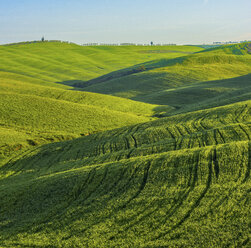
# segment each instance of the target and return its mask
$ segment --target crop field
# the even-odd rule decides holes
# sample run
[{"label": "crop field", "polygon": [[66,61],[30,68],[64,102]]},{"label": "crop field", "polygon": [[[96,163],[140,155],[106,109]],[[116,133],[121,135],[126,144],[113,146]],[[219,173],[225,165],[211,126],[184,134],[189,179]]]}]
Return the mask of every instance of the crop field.
[{"label": "crop field", "polygon": [[[250,247],[251,189],[250,171],[251,167],[251,63],[249,43],[205,49],[194,46],[152,47],[82,47],[71,44],[47,42],[43,43],[0,46],[0,52],[7,62],[0,65],[0,200],[0,240],[0,247],[152,247]],[[43,52],[48,48],[48,53]]]}]

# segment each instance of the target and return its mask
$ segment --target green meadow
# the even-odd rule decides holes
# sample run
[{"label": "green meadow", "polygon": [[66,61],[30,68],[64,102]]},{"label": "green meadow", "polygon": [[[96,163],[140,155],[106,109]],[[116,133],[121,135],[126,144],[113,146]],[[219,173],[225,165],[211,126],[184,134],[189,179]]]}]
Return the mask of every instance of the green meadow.
[{"label": "green meadow", "polygon": [[251,124],[251,43],[212,47],[182,46],[82,46],[60,42],[39,42],[0,46],[0,247],[149,247],[250,247],[250,214]]}]

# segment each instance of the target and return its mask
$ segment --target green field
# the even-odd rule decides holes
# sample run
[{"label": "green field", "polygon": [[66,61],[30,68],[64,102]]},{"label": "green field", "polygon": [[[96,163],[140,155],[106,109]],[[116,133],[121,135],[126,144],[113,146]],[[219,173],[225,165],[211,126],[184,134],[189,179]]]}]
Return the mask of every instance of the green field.
[{"label": "green field", "polygon": [[0,200],[0,247],[169,247],[250,247],[251,219],[250,189],[251,147],[251,66],[250,43],[241,44],[205,49],[194,46],[109,46],[84,47],[73,44],[54,42],[40,42],[36,43],[0,46]]}]

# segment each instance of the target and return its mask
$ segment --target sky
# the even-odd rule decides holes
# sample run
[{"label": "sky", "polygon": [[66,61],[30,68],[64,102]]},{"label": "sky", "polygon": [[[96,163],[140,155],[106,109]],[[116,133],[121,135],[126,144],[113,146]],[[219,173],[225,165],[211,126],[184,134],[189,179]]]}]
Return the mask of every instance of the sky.
[{"label": "sky", "polygon": [[149,43],[152,41],[155,43],[196,44],[209,44],[215,41],[230,41],[251,40],[251,0],[122,0],[21,0],[0,0],[0,44],[25,41],[38,40],[43,36],[49,40],[61,40],[74,42],[80,44],[93,42],[102,43],[122,43],[126,42],[139,43]]}]

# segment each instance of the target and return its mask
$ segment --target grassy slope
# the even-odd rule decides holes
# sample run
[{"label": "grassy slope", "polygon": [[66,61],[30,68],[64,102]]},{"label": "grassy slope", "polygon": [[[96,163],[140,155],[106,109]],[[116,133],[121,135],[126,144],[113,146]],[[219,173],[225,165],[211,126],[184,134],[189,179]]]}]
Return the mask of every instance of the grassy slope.
[{"label": "grassy slope", "polygon": [[250,230],[248,225],[249,207],[251,152],[250,148],[251,124],[251,100],[226,106],[184,114],[97,134],[71,141],[47,145],[30,151],[12,160],[1,169],[1,177],[0,196],[5,200],[1,202],[0,221],[2,230],[0,241],[4,247],[23,247],[27,246],[40,247],[80,247],[84,245],[90,247],[163,247],[224,247],[229,245],[235,247],[248,247]]},{"label": "grassy slope", "polygon": [[[147,121],[149,120],[151,115],[155,113],[155,105],[144,104],[115,97],[104,96],[97,94],[76,92],[50,88],[46,87],[30,86],[22,83],[14,86],[12,91],[10,84],[6,87],[1,83],[0,98],[0,123],[1,127],[0,138],[1,155],[9,156],[11,152],[33,145],[72,138],[91,133]],[[18,133],[18,139],[13,139],[13,132]]]},{"label": "grassy slope", "polygon": [[55,100],[48,98],[21,94],[7,93],[1,93],[0,96],[1,122],[1,126],[19,129],[30,132],[53,133],[59,133],[78,134],[87,132],[102,131],[106,129],[110,129],[138,122],[147,121],[148,118],[133,114],[110,110],[100,107],[83,104],[73,103],[60,100]]},{"label": "grassy slope", "polygon": [[155,108],[160,107],[157,105],[152,105],[134,101],[122,98],[88,92],[82,92],[57,88],[46,86],[36,85],[19,80],[4,80],[0,81],[0,91],[3,93],[9,93],[27,95],[43,97],[56,100],[61,100],[73,103],[83,104],[92,106],[101,107],[105,109],[118,111],[137,115],[142,116],[152,116],[155,112]]},{"label": "grassy slope", "polygon": [[[185,88],[183,87],[191,86],[191,84],[197,83],[197,91],[205,86],[207,81],[229,79],[229,78],[238,77],[251,73],[251,57],[248,53],[248,48],[246,44],[231,46],[224,46],[212,49],[187,56],[173,59],[163,59],[142,64],[146,69],[129,75],[123,75],[123,70],[109,75],[113,79],[108,80],[103,76],[103,82],[98,81],[98,79],[92,80],[89,82],[93,84],[83,88],[84,91],[96,92],[115,95],[140,101],[157,104],[165,104],[169,105],[169,94],[168,90],[176,88],[179,92],[179,87]],[[231,85],[229,90],[234,89]],[[203,82],[200,87],[199,82]],[[125,70],[134,70],[129,68]],[[121,73],[121,77],[117,76]],[[236,82],[238,85],[238,78]],[[221,81],[226,85],[225,82]]]},{"label": "grassy slope", "polygon": [[170,115],[179,113],[192,111],[202,109],[213,107],[222,106],[232,103],[251,99],[251,73],[246,75],[232,78],[228,79],[193,83],[192,85],[168,89],[161,92],[158,92],[148,97],[149,101],[153,100],[153,103],[157,96],[160,102],[160,99],[171,107],[166,115]]}]

